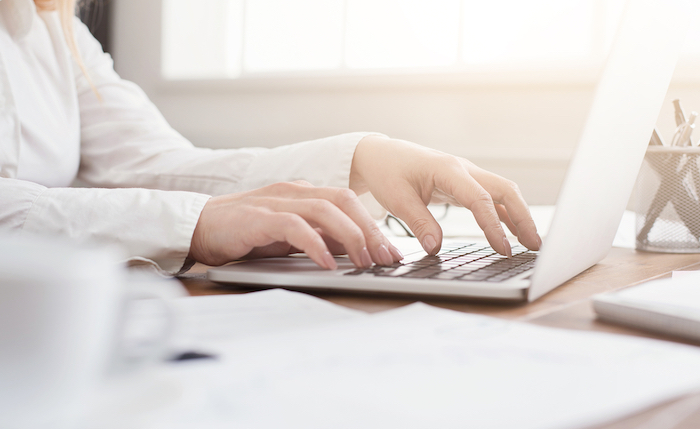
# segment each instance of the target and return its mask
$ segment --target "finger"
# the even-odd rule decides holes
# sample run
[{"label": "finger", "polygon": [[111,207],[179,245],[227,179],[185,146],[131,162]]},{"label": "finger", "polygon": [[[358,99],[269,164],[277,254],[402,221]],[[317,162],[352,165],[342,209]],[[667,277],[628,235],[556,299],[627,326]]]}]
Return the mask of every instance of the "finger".
[{"label": "finger", "polygon": [[508,228],[513,235],[517,236],[517,229],[510,218],[506,209],[502,204],[495,204],[495,208],[498,215],[500,219]]},{"label": "finger", "polygon": [[[285,256],[293,254],[304,253],[300,250],[286,242],[276,242],[266,246],[256,247],[243,258],[246,259],[250,259],[270,257],[281,256]],[[323,239],[328,249],[332,255],[345,255],[347,252],[343,245],[324,233],[320,228],[313,228]]]},{"label": "finger", "polygon": [[387,237],[379,230],[377,223],[370,215],[364,206],[353,191],[348,189],[326,188],[318,188],[321,192],[329,194],[327,198],[331,201],[352,219],[352,220],[362,231],[366,241],[366,247],[373,261],[381,265],[390,265],[403,259],[403,256],[397,248],[391,244]]},{"label": "finger", "polygon": [[500,219],[490,195],[467,171],[461,164],[440,170],[435,177],[435,183],[437,187],[445,192],[454,196],[460,204],[472,211],[477,223],[484,232],[487,240],[493,249],[506,256],[511,256],[511,248],[501,225]]},{"label": "finger", "polygon": [[541,244],[541,239],[539,235],[535,224],[531,216],[529,209],[516,184],[502,177],[476,167],[470,170],[471,174],[484,188],[492,197],[496,202],[504,205],[507,211],[508,217],[511,221],[516,229],[515,234],[523,245],[532,250],[538,250]]},{"label": "finger", "polygon": [[299,199],[277,198],[266,198],[263,204],[270,209],[280,212],[293,213],[300,216],[312,227],[320,227],[324,234],[329,236],[345,248],[352,262],[358,267],[368,268],[373,264],[366,246],[363,232],[346,213],[329,201],[324,199]]},{"label": "finger", "polygon": [[413,188],[409,187],[398,193],[396,201],[398,202],[389,207],[390,212],[405,222],[419,241],[426,252],[431,255],[435,255],[440,249],[442,241],[442,231],[439,225],[423,201]]},{"label": "finger", "polygon": [[323,239],[306,221],[296,214],[290,213],[272,213],[265,216],[261,222],[263,223],[265,234],[272,242],[285,242],[307,254],[310,258],[320,266],[324,268],[333,270],[337,268],[337,264],[328,249]]},{"label": "finger", "polygon": [[337,241],[330,236],[326,234],[318,227],[317,231],[321,236],[325,242],[331,254],[336,255],[344,255],[348,253],[343,244]]},{"label": "finger", "polygon": [[[332,255],[346,255],[347,251],[342,244],[338,242],[328,235],[324,233],[322,229],[318,227],[313,228],[323,239]],[[290,245],[289,254],[298,253],[304,253]]]},{"label": "finger", "polygon": [[267,194],[286,198],[307,199],[324,199],[330,201],[343,211],[363,232],[366,242],[366,247],[370,254],[371,259],[378,264],[387,265],[400,261],[403,257],[398,249],[394,246],[390,242],[379,229],[376,222],[369,214],[352,190],[339,188],[302,186],[292,183],[280,183],[267,187]]}]

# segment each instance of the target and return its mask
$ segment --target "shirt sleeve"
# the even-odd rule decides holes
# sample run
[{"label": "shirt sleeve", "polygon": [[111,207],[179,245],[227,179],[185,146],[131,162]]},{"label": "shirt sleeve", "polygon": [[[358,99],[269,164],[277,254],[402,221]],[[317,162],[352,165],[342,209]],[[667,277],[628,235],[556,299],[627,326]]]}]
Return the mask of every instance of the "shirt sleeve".
[{"label": "shirt sleeve", "polygon": [[[81,162],[77,178],[90,186],[109,189],[46,189],[39,192],[26,215],[23,231],[57,232],[65,225],[63,233],[76,238],[93,237],[123,244],[129,251],[133,261],[145,258],[155,261],[165,272],[176,273],[183,265],[199,215],[209,196],[244,191],[283,181],[306,180],[317,186],[348,187],[350,169],[355,149],[360,140],[371,133],[352,133],[274,148],[212,149],[196,147],[172,128],[138,86],[120,78],[114,70],[111,57],[104,53],[85,25],[75,19],[76,41],[90,79],[89,81],[75,62],[74,69],[81,123]],[[90,208],[77,215],[62,201],[69,201]],[[371,197],[364,196],[363,203],[372,208]],[[373,216],[383,216],[375,210]]]},{"label": "shirt sleeve", "polygon": [[[82,23],[76,20],[76,34],[80,52],[90,76],[101,98],[97,97],[79,68],[75,70],[81,118],[81,166],[78,178],[94,186],[119,187],[138,187],[168,190],[183,190],[215,195],[250,190],[273,183],[304,179],[317,186],[348,187],[350,169],[355,149],[360,140],[371,133],[352,133],[274,148],[210,149],[196,147],[170,127],[157,109],[138,86],[120,78],[114,70],[112,61]],[[245,146],[239,142],[234,146]]]},{"label": "shirt sleeve", "polygon": [[181,270],[188,254],[192,235],[201,211],[209,196],[198,193],[137,189],[63,188],[47,188],[32,182],[3,178],[0,181],[0,192],[3,202],[0,206],[0,223],[5,233],[49,235],[63,236],[79,242],[119,244],[125,249],[132,263],[156,264],[164,274],[174,274]]}]

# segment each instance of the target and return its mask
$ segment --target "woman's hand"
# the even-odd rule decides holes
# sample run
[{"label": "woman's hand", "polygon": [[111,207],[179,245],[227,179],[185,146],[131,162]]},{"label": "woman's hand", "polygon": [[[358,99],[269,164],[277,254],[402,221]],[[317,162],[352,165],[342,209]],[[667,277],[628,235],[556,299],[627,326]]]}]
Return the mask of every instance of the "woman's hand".
[{"label": "woman's hand", "polygon": [[493,249],[504,255],[510,256],[511,249],[501,225],[502,220],[525,247],[534,250],[540,249],[541,241],[526,204],[514,183],[478,167],[466,160],[404,141],[377,136],[366,136],[358,145],[353,159],[349,187],[359,195],[369,191],[383,207],[406,223],[420,241],[425,251],[433,255],[439,251],[442,240],[442,230],[426,207],[428,203],[444,202],[469,208]]},{"label": "woman's hand", "polygon": [[210,198],[203,209],[193,235],[189,256],[197,261],[210,265],[219,265],[246,257],[284,256],[291,253],[304,252],[320,266],[329,269],[338,268],[332,254],[348,254],[355,266],[369,268],[373,262],[382,265],[389,265],[402,259],[402,255],[381,232],[353,191],[348,189],[315,187],[305,182],[273,184],[253,191]]}]

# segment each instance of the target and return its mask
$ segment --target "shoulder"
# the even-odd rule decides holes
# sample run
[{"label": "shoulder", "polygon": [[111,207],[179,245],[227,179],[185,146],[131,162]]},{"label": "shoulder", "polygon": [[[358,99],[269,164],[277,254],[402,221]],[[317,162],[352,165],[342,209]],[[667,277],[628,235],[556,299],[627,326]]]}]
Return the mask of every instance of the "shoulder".
[{"label": "shoulder", "polygon": [[[104,52],[100,43],[91,33],[87,26],[75,16],[73,23],[74,35],[76,44],[80,57],[94,84],[98,85],[102,82],[117,79],[114,69],[114,64],[112,58],[109,54]],[[74,61],[75,67],[75,76],[81,80],[83,73]]]},{"label": "shoulder", "polygon": [[73,22],[73,27],[74,35],[77,47],[82,58],[86,62],[86,66],[92,63],[94,60],[103,58],[106,54],[105,54],[99,41],[97,41],[88,28],[78,17],[74,17]]}]

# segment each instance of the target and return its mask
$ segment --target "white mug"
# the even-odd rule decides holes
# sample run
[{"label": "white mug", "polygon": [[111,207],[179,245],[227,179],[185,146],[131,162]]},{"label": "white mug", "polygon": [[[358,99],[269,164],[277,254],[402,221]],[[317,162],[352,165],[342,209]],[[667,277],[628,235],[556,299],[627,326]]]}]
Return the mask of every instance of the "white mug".
[{"label": "white mug", "polygon": [[136,286],[137,290],[129,290],[125,268],[118,264],[119,254],[106,249],[83,248],[57,241],[38,238],[0,238],[0,427],[29,429],[40,428],[62,429],[79,427],[90,397],[109,370],[133,367],[146,360],[152,360],[165,351],[166,334],[151,342],[153,346],[137,355],[123,352],[119,339],[124,321],[124,302],[130,299],[159,296],[158,292]]}]

